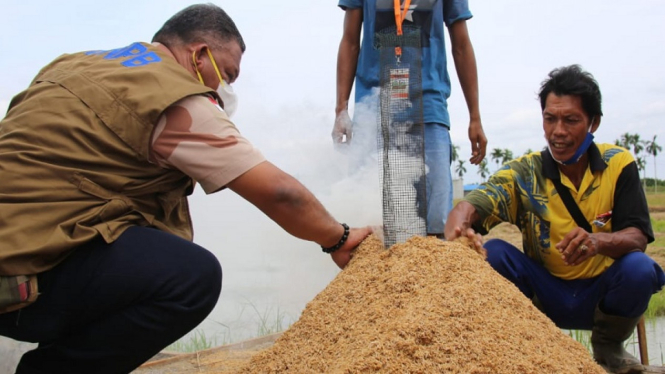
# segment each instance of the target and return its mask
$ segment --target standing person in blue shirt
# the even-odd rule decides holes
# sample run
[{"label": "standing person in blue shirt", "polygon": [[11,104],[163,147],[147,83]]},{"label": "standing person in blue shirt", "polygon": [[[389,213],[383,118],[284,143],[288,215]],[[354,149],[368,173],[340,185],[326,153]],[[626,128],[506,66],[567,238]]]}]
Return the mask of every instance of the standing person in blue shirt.
[{"label": "standing person in blue shirt", "polygon": [[[479,106],[476,62],[473,47],[469,38],[466,21],[472,17],[467,0],[413,0],[405,4],[409,7],[403,24],[421,27],[422,36],[422,76],[425,161],[428,169],[427,178],[427,234],[443,237],[446,217],[452,208],[452,180],[450,171],[452,148],[449,132],[451,124],[447,107],[447,102],[451,89],[447,66],[445,45],[444,22],[449,31],[454,62],[469,112],[469,135],[472,151],[470,162],[477,165],[485,158],[487,141],[482,127]],[[379,50],[374,47],[375,33],[386,27],[395,26],[395,7],[406,5],[397,0],[339,0],[339,6],[345,11],[344,30],[338,53],[337,72],[336,118],[332,133],[333,141],[338,144],[351,142],[352,136],[352,121],[348,113],[348,103],[355,76],[355,102],[359,103],[369,98],[373,89],[379,88]],[[364,31],[361,44],[361,29]]]}]

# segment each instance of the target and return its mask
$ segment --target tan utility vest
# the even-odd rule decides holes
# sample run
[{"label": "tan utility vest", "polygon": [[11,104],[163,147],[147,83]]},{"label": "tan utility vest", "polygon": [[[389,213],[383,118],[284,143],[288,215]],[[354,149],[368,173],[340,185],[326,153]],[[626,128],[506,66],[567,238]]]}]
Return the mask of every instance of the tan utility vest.
[{"label": "tan utility vest", "polygon": [[23,275],[40,273],[53,267],[65,258],[71,250],[99,236],[109,243],[117,239],[124,230],[133,225],[151,226],[191,240],[193,234],[186,197],[193,191],[193,181],[180,171],[163,169],[148,161],[151,135],[161,113],[172,104],[187,96],[206,93],[217,95],[214,91],[201,84],[171,57],[149,44],[136,43],[116,50],[87,52],[60,56],[40,72],[29,88],[13,98],[7,115],[0,123],[0,275]]}]

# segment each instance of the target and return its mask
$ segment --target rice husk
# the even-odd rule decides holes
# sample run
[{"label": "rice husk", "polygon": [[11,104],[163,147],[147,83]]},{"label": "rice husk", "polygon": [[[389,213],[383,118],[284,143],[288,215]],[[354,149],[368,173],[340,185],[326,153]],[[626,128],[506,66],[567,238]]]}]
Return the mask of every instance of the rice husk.
[{"label": "rice husk", "polygon": [[416,237],[385,250],[380,240],[372,235],[360,245],[348,266],[320,293],[307,305],[300,318],[269,348],[255,355],[247,365],[239,370],[243,373],[486,373],[600,373],[606,372],[595,363],[586,349],[559,329],[526,298],[516,287],[493,270],[481,255],[460,242],[445,242],[432,237]]}]

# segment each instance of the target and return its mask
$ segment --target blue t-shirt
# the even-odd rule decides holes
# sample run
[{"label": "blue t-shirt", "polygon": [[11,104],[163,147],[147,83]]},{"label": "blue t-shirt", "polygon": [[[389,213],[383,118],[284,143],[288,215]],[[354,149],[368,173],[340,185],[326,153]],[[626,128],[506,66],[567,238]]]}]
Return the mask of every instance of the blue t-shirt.
[{"label": "blue t-shirt", "polygon": [[[437,123],[450,126],[450,122],[447,107],[447,99],[450,95],[451,85],[447,69],[445,45],[444,24],[448,27],[458,20],[466,20],[473,17],[468,7],[468,0],[412,0],[409,11],[404,21],[404,26],[411,25],[420,27],[422,35],[422,70],[421,74],[423,94],[423,119],[425,123]],[[355,88],[356,104],[371,94],[373,88],[379,88],[379,50],[374,47],[375,32],[387,27],[395,27],[394,0],[339,0],[338,5],[343,9],[363,8],[363,33],[356,75]]]}]

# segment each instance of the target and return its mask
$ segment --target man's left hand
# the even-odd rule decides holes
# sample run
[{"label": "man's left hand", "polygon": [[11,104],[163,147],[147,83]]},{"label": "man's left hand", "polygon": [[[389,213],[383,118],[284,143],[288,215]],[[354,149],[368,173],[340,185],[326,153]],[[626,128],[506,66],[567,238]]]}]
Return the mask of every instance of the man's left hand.
[{"label": "man's left hand", "polygon": [[470,159],[470,164],[478,165],[484,158],[486,154],[487,139],[484,133],[480,119],[475,120],[470,120],[468,132],[472,150],[472,155]]},{"label": "man's left hand", "polygon": [[369,226],[365,227],[359,228],[351,228],[349,231],[349,236],[347,240],[342,247],[335,251],[331,253],[331,258],[340,269],[342,269],[347,265],[351,258],[353,254],[353,252],[363,240],[373,232],[373,228]]},{"label": "man's left hand", "polygon": [[556,249],[562,254],[562,260],[568,265],[577,265],[589,258],[598,254],[598,242],[594,236],[581,228],[577,227],[570,232],[556,245]]}]

